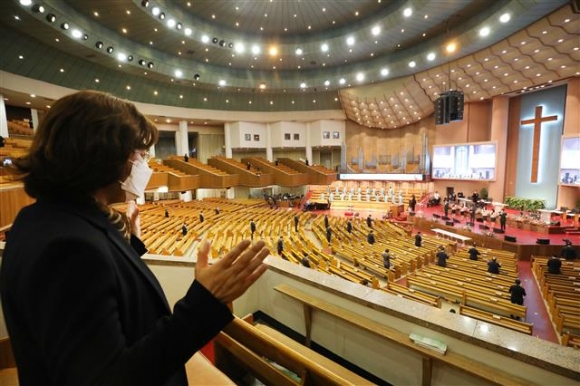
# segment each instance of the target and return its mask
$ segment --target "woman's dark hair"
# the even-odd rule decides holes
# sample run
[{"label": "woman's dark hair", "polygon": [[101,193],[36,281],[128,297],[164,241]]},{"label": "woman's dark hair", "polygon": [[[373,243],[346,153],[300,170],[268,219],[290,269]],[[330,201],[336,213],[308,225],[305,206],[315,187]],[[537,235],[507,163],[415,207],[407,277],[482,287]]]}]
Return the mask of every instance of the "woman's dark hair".
[{"label": "woman's dark hair", "polygon": [[62,98],[55,102],[42,121],[36,132],[29,153],[13,162],[17,174],[24,174],[25,191],[34,198],[42,196],[89,196],[98,189],[123,178],[130,155],[136,150],[145,150],[155,144],[158,138],[158,131],[154,124],[138,111],[133,104],[106,93],[94,91],[80,91]]}]

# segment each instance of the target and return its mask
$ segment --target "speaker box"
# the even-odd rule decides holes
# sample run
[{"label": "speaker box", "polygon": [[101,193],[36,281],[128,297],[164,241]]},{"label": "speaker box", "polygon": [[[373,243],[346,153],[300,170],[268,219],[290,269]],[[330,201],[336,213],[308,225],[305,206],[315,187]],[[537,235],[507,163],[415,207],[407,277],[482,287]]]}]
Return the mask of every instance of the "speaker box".
[{"label": "speaker box", "polygon": [[495,233],[502,234],[504,233],[504,231],[500,229],[502,228],[493,228],[493,232]]},{"label": "speaker box", "polygon": [[544,239],[538,238],[536,242],[536,244],[543,245],[549,245],[550,243],[550,239]]},{"label": "speaker box", "polygon": [[479,229],[484,230],[489,230],[489,227],[486,225],[480,224],[479,227]]},{"label": "speaker box", "polygon": [[460,220],[454,218],[453,221],[455,223],[460,223]]},{"label": "speaker box", "polygon": [[451,219],[447,216],[443,216],[442,219],[446,221],[451,221]]},{"label": "speaker box", "polygon": [[446,221],[446,223],[444,223],[448,226],[454,227],[452,226],[454,226],[454,222],[452,221]]},{"label": "speaker box", "polygon": [[[517,238],[514,236],[505,235],[504,238],[505,241],[513,242],[517,242]],[[498,228],[493,228],[496,229]]]}]

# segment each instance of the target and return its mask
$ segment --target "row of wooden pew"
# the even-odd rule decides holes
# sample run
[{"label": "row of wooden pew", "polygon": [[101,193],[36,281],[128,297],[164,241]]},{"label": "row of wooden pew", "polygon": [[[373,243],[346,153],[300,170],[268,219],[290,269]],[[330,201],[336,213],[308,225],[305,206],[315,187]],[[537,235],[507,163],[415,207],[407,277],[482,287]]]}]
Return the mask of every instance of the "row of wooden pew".
[{"label": "row of wooden pew", "polygon": [[567,339],[565,343],[572,343],[577,346],[579,341],[575,336],[580,335],[580,261],[562,261],[561,274],[548,274],[547,263],[550,258],[549,256],[532,256],[532,270],[544,297],[548,305],[548,310],[553,321],[556,327],[556,331],[561,335],[568,334],[573,339]]}]

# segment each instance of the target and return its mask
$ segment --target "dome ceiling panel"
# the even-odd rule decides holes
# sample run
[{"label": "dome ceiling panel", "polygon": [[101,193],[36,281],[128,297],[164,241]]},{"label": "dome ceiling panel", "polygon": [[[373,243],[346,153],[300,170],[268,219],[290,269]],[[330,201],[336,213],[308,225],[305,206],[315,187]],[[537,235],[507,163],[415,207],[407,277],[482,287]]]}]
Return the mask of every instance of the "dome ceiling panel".
[{"label": "dome ceiling panel", "polygon": [[[58,69],[65,66],[70,81],[74,77],[85,87],[95,86],[95,79],[101,78],[99,88],[114,91],[128,97],[137,89],[143,101],[184,104],[180,99],[194,99],[190,107],[206,106],[212,100],[210,108],[275,111],[294,108],[297,101],[304,110],[343,108],[349,119],[361,121],[360,103],[366,103],[367,111],[374,111],[372,127],[401,127],[416,116],[425,117],[433,112],[432,102],[440,93],[456,87],[462,87],[467,101],[480,100],[577,75],[579,17],[571,12],[566,0],[496,1],[479,0],[311,1],[288,0],[188,1],[150,0],[147,8],[141,0],[32,0],[47,7],[42,15],[20,5],[18,0],[0,1],[0,28],[7,28],[39,41],[45,49],[38,49],[38,44],[21,44],[24,57],[42,65],[14,62],[14,58],[5,59],[0,68],[20,68],[22,73],[58,84],[66,83]],[[59,25],[65,20],[89,35],[86,41],[72,39]],[[453,40],[459,44],[454,54],[445,53],[445,44]],[[132,62],[117,60],[119,51],[135,56]],[[11,42],[4,41],[0,47],[11,53],[18,51]],[[75,73],[67,68],[77,65],[92,72]],[[154,6],[166,14],[163,20],[151,13]],[[51,12],[58,16],[55,23],[48,23],[45,15]],[[181,30],[167,25],[170,18],[182,24]],[[511,15],[511,21],[503,23],[498,20],[505,12]],[[261,54],[249,53],[253,44],[260,45]],[[137,64],[140,59],[153,63],[153,69]],[[244,42],[246,52],[238,52],[234,44]],[[482,27],[489,27],[490,34],[484,37],[480,35]],[[382,27],[378,36],[371,33],[374,26]],[[328,52],[320,51],[323,43],[328,43]],[[95,42],[102,41],[104,48],[96,49]],[[113,53],[104,52],[109,45],[115,48]],[[426,58],[429,53],[435,54],[433,60]],[[296,48],[302,48],[302,54],[296,55]],[[153,88],[164,96],[153,95]],[[271,46],[279,50],[270,55]],[[345,39],[354,37],[352,45]],[[210,42],[201,41],[205,34]],[[411,16],[404,15],[409,7]]]}]

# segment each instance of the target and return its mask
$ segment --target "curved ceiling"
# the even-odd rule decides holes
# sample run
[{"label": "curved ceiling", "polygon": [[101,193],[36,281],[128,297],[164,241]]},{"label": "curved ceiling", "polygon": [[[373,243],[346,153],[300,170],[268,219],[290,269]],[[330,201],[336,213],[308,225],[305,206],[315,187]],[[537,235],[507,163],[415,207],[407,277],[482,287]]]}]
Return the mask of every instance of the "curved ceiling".
[{"label": "curved ceiling", "polygon": [[[565,0],[371,0],[365,1],[327,0],[193,0],[189,1],[151,0],[5,0],[0,3],[0,48],[3,52],[0,69],[72,88],[97,88],[137,101],[194,108],[240,111],[294,111],[343,109],[348,118],[368,127],[395,128],[417,121],[433,112],[433,101],[440,93],[453,88],[463,90],[468,101],[485,99],[578,75],[579,19]],[[456,52],[448,53],[444,47],[451,42],[456,44]]]}]

